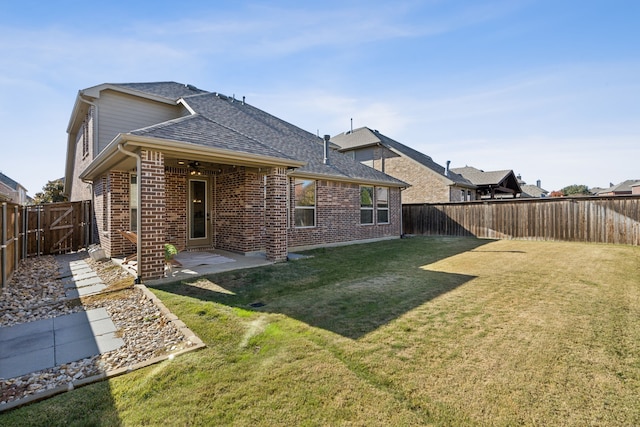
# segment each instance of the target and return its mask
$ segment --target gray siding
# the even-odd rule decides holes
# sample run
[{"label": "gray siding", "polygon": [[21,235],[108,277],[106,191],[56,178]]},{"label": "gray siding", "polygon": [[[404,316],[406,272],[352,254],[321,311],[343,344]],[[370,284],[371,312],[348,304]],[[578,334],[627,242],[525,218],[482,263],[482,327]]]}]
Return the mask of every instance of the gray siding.
[{"label": "gray siding", "polygon": [[99,101],[99,133],[98,152],[103,150],[118,134],[149,126],[180,117],[185,114],[183,108],[178,106],[161,103],[107,90],[102,92]]}]

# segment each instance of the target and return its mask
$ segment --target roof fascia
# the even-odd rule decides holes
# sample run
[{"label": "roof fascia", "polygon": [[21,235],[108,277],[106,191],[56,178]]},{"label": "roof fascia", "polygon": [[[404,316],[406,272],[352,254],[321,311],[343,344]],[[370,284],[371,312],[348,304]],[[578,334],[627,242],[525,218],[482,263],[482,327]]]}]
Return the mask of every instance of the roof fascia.
[{"label": "roof fascia", "polygon": [[372,142],[366,144],[354,146],[347,148],[340,148],[336,150],[339,152],[345,152],[358,150],[360,149],[383,145],[381,142]]},{"label": "roof fascia", "polygon": [[342,176],[323,174],[305,172],[294,170],[287,175],[296,178],[306,178],[348,183],[350,183],[362,185],[371,184],[380,186],[405,188],[411,187],[411,185],[400,180],[396,183],[387,181],[377,180],[372,180]]}]

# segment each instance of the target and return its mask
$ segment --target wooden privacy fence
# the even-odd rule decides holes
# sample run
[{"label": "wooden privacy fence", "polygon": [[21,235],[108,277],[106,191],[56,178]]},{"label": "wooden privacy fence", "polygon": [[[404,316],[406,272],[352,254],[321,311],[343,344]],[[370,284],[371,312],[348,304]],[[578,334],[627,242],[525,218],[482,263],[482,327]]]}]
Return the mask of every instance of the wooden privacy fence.
[{"label": "wooden privacy fence", "polygon": [[640,196],[616,196],[614,197],[587,197],[502,200],[436,204],[411,204],[403,205],[403,229],[405,234],[430,235],[471,236],[484,238],[574,241],[636,245],[640,245]]},{"label": "wooden privacy fence", "polygon": [[91,243],[91,201],[81,201],[79,202],[55,203],[30,206],[22,206],[11,203],[2,203],[2,213],[0,217],[0,267],[1,271],[0,280],[0,287],[3,287],[17,266],[20,260],[28,257],[71,252],[87,246]]}]

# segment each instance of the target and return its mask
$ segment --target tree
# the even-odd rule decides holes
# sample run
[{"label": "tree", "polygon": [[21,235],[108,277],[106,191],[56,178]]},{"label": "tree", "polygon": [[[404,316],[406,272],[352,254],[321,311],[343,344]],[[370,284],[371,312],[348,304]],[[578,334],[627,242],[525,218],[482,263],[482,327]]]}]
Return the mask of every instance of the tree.
[{"label": "tree", "polygon": [[576,195],[590,195],[591,193],[586,185],[579,185],[575,184],[573,185],[567,186],[560,190],[565,196]]},{"label": "tree", "polygon": [[58,180],[48,181],[47,183],[42,189],[43,191],[35,194],[34,201],[37,204],[67,201],[67,197],[63,194],[64,188],[64,184],[63,179],[56,179]]}]

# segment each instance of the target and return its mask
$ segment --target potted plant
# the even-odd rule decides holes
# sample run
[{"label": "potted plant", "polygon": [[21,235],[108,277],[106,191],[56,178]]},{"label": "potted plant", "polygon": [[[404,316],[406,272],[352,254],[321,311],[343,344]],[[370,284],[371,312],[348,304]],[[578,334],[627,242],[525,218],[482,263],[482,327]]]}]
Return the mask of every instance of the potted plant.
[{"label": "potted plant", "polygon": [[169,243],[166,243],[164,247],[164,252],[165,262],[170,273],[172,270],[172,265],[181,266],[181,265],[178,261],[174,259],[174,257],[178,252],[178,251],[175,246]]}]

